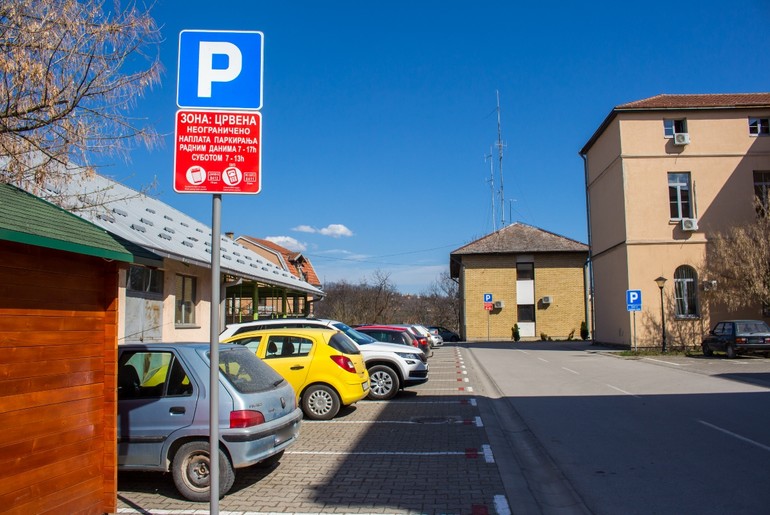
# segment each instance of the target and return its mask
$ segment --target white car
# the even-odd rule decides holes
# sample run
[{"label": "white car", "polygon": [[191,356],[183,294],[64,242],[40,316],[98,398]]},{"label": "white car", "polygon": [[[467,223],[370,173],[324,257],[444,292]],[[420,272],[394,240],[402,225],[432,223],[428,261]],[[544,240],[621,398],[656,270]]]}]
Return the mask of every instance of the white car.
[{"label": "white car", "polygon": [[379,342],[369,336],[354,330],[342,322],[323,319],[272,319],[253,321],[228,325],[219,336],[220,341],[244,332],[272,328],[311,328],[316,327],[337,329],[349,337],[360,347],[370,378],[370,390],[368,398],[375,400],[385,400],[394,397],[400,389],[424,383],[428,380],[428,369],[427,358],[421,350],[396,344]]}]

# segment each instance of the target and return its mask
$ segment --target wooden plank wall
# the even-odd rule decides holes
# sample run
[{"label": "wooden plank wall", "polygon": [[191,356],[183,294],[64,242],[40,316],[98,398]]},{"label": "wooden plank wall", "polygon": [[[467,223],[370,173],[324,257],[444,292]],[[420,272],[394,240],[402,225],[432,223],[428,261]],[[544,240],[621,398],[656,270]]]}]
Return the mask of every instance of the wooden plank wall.
[{"label": "wooden plank wall", "polygon": [[116,440],[116,385],[118,264],[101,259],[4,241],[0,241],[0,470],[4,470],[0,484],[0,512],[16,514],[73,513],[96,514],[115,512],[117,508]]}]

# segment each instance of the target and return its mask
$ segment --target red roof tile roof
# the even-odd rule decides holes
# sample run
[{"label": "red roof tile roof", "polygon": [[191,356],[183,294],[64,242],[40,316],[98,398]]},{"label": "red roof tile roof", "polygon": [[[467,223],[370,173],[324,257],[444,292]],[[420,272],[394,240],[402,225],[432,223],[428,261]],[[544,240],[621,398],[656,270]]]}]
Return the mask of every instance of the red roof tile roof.
[{"label": "red roof tile roof", "polygon": [[706,108],[734,108],[757,107],[770,107],[770,93],[731,93],[729,94],[662,94],[616,106],[616,110],[641,109],[683,109]]},{"label": "red roof tile roof", "polygon": [[298,252],[287,249],[271,241],[247,236],[242,236],[238,239],[242,239],[254,246],[261,247],[280,256],[289,273],[301,278],[304,273],[304,280],[313,286],[320,287],[321,283],[309,259]]}]

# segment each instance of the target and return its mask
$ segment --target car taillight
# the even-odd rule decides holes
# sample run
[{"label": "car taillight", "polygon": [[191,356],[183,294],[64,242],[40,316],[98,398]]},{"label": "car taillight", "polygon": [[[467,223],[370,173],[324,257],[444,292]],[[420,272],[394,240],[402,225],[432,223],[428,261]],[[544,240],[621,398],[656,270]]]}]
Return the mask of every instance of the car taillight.
[{"label": "car taillight", "polygon": [[343,355],[335,355],[330,357],[336,364],[345,370],[352,373],[356,373],[355,367],[352,361],[347,357]]},{"label": "car taillight", "polygon": [[265,419],[262,413],[258,411],[248,410],[241,410],[239,411],[234,411],[230,412],[230,428],[245,428],[259,425],[265,422]]},{"label": "car taillight", "polygon": [[747,343],[748,339],[745,337],[736,337],[735,341],[737,342],[735,343],[743,344]]}]

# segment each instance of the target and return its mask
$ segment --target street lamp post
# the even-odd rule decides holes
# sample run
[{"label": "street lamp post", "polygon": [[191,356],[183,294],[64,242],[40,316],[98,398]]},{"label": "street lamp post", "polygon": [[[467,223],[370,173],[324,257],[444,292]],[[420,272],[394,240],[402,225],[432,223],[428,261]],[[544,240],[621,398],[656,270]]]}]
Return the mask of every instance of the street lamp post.
[{"label": "street lamp post", "polygon": [[666,337],[665,314],[664,309],[664,301],[663,292],[665,284],[667,279],[661,276],[654,280],[658,286],[660,290],[661,311],[662,329],[662,352],[666,353],[667,350]]}]

